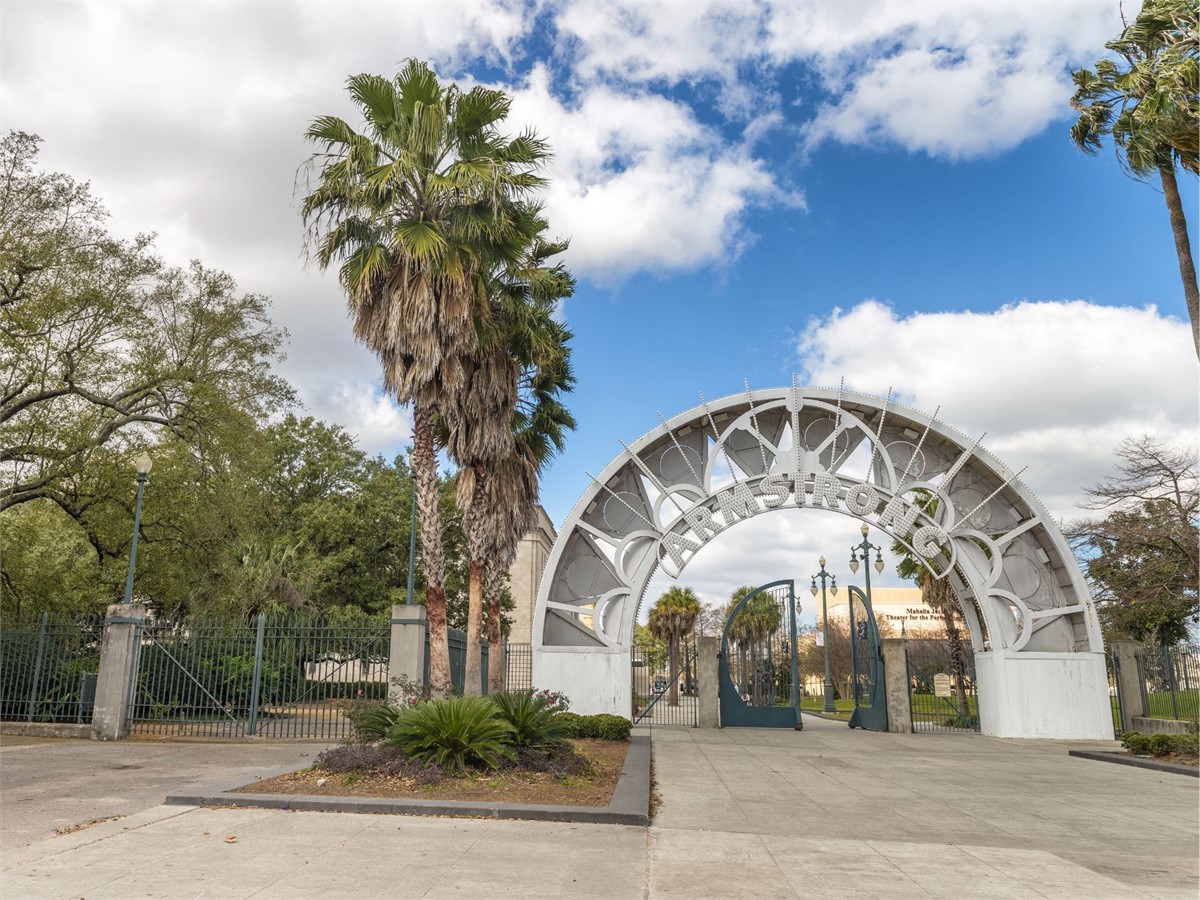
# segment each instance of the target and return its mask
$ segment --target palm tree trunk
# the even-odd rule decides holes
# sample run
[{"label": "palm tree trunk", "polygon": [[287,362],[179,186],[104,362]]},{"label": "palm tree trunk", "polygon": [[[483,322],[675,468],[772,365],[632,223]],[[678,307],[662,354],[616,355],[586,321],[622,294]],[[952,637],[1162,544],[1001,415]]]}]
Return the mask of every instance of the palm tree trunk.
[{"label": "palm tree trunk", "polygon": [[501,615],[502,568],[497,558],[491,557],[485,567],[485,576],[484,583],[487,614],[487,633],[489,652],[489,669],[488,673],[489,693],[504,691],[506,671],[505,648],[503,641]]},{"label": "palm tree trunk", "polygon": [[444,582],[445,563],[439,503],[439,495],[432,414],[421,401],[414,404],[414,444],[411,459],[418,513],[422,566],[426,582],[426,602],[429,630],[430,686],[433,697],[447,696],[451,689],[447,623],[447,606]]},{"label": "palm tree trunk", "polygon": [[1163,165],[1158,168],[1170,217],[1184,290],[1186,303],[1192,327],[1194,344],[1197,355],[1200,358],[1200,292],[1197,285],[1197,279],[1186,222],[1173,166]]},{"label": "palm tree trunk", "polygon": [[466,634],[466,651],[464,685],[464,695],[482,695],[482,667],[480,641],[482,629],[484,581],[484,562],[486,554],[483,531],[483,490],[486,477],[486,466],[476,462],[472,467],[474,471],[474,483],[470,505],[464,517],[464,526],[468,546],[469,568],[469,598]]}]

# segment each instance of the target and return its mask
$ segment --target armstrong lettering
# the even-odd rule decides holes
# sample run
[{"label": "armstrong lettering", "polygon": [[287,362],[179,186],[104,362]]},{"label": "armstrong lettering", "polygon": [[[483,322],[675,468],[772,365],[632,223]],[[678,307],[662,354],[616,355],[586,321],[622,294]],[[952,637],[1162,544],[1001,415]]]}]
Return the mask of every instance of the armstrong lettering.
[{"label": "armstrong lettering", "polygon": [[886,496],[874,485],[821,471],[776,472],[756,479],[736,482],[698,501],[661,538],[662,563],[670,574],[677,577],[695,552],[725,528],[765,511],[791,506],[846,511],[861,519],[874,518],[877,526],[909,542],[918,553],[927,559],[937,558],[950,542],[950,536],[918,507],[900,495]]}]

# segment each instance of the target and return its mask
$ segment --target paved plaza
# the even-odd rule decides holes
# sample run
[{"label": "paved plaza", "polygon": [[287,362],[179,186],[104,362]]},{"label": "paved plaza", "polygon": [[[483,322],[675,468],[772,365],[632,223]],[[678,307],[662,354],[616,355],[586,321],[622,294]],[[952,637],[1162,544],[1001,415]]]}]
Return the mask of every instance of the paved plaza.
[{"label": "paved plaza", "polygon": [[[899,735],[852,732],[844,724],[806,717],[806,731],[652,729],[660,807],[652,828],[161,806],[161,796],[183,786],[309,759],[321,744],[102,744],[5,739],[0,745],[4,831],[2,896],[23,898],[474,897],[928,897],[1197,898],[1198,780],[1068,757],[1068,747],[1104,745],[999,740],[975,735]],[[108,815],[126,816],[58,837],[52,833],[75,814],[83,821]]]}]

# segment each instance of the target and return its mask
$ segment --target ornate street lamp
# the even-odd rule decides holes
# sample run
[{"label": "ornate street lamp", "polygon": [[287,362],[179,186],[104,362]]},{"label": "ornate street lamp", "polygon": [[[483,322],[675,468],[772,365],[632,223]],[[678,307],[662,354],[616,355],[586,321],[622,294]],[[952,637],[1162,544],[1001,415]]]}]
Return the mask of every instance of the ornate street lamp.
[{"label": "ornate street lamp", "polygon": [[824,687],[824,700],[823,713],[836,713],[836,706],[834,702],[834,688],[831,676],[829,640],[828,615],[826,591],[827,579],[830,583],[829,591],[836,597],[838,589],[836,583],[836,578],[825,570],[826,559],[823,555],[819,560],[821,568],[817,574],[813,575],[810,590],[814,597],[818,595],[817,578],[821,581],[820,589],[823,611],[823,635],[825,674]]},{"label": "ornate street lamp", "polygon": [[152,466],[152,460],[144,450],[134,461],[137,475],[137,491],[135,509],[135,516],[129,566],[123,603],[128,604],[132,603],[132,594],[138,538],[140,529],[140,513],[144,487]]},{"label": "ornate street lamp", "polygon": [[856,573],[861,562],[869,565],[864,569],[865,585],[865,593],[869,604],[872,602],[870,576],[869,553],[873,548],[877,553],[874,567],[878,574],[884,571],[884,563],[882,559],[880,546],[871,544],[868,540],[869,526],[864,523],[861,528],[863,539],[862,543],[852,547],[849,563],[849,567],[852,573]]}]

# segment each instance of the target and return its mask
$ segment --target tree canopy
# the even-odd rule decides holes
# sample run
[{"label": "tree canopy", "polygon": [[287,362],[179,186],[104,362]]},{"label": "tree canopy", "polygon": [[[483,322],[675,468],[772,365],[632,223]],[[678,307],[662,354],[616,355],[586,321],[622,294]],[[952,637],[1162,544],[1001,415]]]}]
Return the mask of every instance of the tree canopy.
[{"label": "tree canopy", "polygon": [[1088,507],[1100,514],[1069,523],[1067,531],[1091,585],[1108,639],[1127,637],[1169,644],[1185,639],[1200,616],[1197,588],[1200,583],[1200,534],[1197,524],[1200,502],[1195,451],[1175,448],[1145,435],[1138,439],[1127,438],[1117,447],[1115,473],[1088,490]]},{"label": "tree canopy", "polygon": [[[136,485],[129,458],[145,448],[155,463],[144,494],[134,596],[164,615],[218,611],[242,616],[280,605],[329,614],[341,609],[380,614],[405,598],[413,482],[407,458],[369,457],[344,428],[296,414],[293,389],[272,370],[287,336],[271,320],[267,297],[239,294],[232,278],[198,263],[175,270],[153,255],[150,237],[124,243],[109,235],[103,206],[87,187],[67,175],[37,170],[38,137],[13,132],[0,145],[0,391],[0,605],[6,615],[42,612],[96,613],[121,597],[131,543]],[[445,580],[450,624],[461,628],[466,618],[465,540],[450,478],[436,481],[448,566]],[[416,586],[424,588],[424,571],[417,565]]]}]

